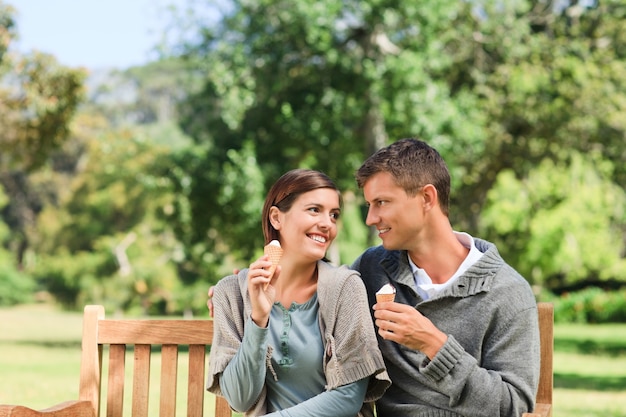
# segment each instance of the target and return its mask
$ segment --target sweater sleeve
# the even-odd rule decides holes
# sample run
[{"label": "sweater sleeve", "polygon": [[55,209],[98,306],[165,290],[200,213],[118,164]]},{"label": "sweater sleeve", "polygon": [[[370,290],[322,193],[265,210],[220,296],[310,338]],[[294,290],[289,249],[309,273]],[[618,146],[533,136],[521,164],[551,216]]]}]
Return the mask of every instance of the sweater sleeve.
[{"label": "sweater sleeve", "polygon": [[454,337],[449,334],[448,341],[431,361],[426,360],[420,367],[420,371],[436,385],[440,391],[447,394],[449,398],[449,405],[461,414],[472,414],[481,410],[487,415],[518,415],[532,409],[535,393],[528,381],[533,381],[538,374],[539,354],[532,340],[528,340],[528,330],[536,327],[536,310],[528,309],[501,327],[502,334],[492,337],[499,342],[486,346],[483,363],[479,364],[473,356],[469,355]]},{"label": "sweater sleeve", "polygon": [[239,289],[237,276],[229,276],[220,280],[215,287],[213,299],[214,311],[214,333],[209,358],[209,367],[207,389],[217,395],[223,395],[219,383],[219,377],[238,351],[243,339],[245,319],[243,304],[243,298]]},{"label": "sweater sleeve", "polygon": [[256,402],[264,386],[266,370],[265,361],[268,339],[268,329],[259,327],[248,317],[242,343],[239,349],[219,378],[221,391],[233,409],[242,412],[251,408]]},{"label": "sweater sleeve", "polygon": [[[336,275],[330,275],[333,284],[325,285],[322,290],[318,283],[318,293],[323,294],[320,298],[320,305],[333,306],[330,312],[324,306],[324,336],[326,340],[326,349],[328,354],[326,366],[326,375],[328,388],[332,389],[368,377],[369,382],[365,398],[365,402],[371,402],[381,397],[391,382],[387,374],[384,362],[377,341],[374,326],[371,318],[367,296],[364,285],[358,273],[342,267],[335,270]],[[339,280],[339,274],[344,274],[344,278]]]},{"label": "sweater sleeve", "polygon": [[360,380],[319,394],[290,408],[265,415],[268,417],[324,417],[328,416],[339,417],[353,417],[357,415],[363,403],[368,384],[367,378]]}]

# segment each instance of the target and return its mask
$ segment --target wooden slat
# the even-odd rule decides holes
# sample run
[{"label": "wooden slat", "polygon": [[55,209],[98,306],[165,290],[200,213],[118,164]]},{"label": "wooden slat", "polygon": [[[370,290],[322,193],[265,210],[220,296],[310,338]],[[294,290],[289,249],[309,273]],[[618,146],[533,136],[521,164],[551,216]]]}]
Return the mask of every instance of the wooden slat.
[{"label": "wooden slat", "polygon": [[213,336],[213,323],[209,320],[100,320],[98,334],[98,343],[105,344],[183,344],[211,344]]},{"label": "wooden slat", "polygon": [[100,401],[101,366],[102,348],[97,342],[99,320],[104,319],[104,308],[101,306],[86,306],[84,310],[81,365],[79,389],[79,400],[90,401],[93,406],[94,414],[98,416]]},{"label": "wooden slat", "polygon": [[163,345],[161,353],[161,377],[160,400],[160,408],[159,413],[160,417],[176,417],[176,396],[177,386],[178,364],[178,345]]},{"label": "wooden slat", "polygon": [[132,417],[148,417],[149,393],[150,371],[150,345],[143,344],[135,345],[133,380],[132,413]]},{"label": "wooden slat", "polygon": [[125,377],[125,361],[126,345],[110,345],[109,350],[109,362],[108,379],[107,398],[106,417],[118,417],[123,415],[123,408]]},{"label": "wooden slat", "polygon": [[553,305],[550,303],[538,303],[540,335],[541,355],[541,365],[540,378],[536,401],[537,403],[548,404],[552,404],[553,400],[553,356],[554,338],[553,334],[554,318]]},{"label": "wooden slat", "polygon": [[204,374],[205,364],[205,345],[189,345],[189,363],[188,386],[188,402],[187,417],[202,417],[203,415],[204,388],[205,384]]},{"label": "wooden slat", "polygon": [[215,401],[215,417],[231,417],[232,415],[232,411],[228,403],[224,397],[216,396]]}]

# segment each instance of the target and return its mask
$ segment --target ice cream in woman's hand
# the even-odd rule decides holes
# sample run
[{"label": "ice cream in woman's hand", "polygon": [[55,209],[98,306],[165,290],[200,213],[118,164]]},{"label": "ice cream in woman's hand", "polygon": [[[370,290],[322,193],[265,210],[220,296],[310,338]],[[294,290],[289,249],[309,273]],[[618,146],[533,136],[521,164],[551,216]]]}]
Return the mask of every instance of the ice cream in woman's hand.
[{"label": "ice cream in woman's hand", "polygon": [[270,278],[272,277],[275,271],[277,266],[279,263],[283,253],[283,250],[278,240],[273,240],[264,247],[264,254],[269,255],[269,259],[272,264],[269,270],[270,272]]},{"label": "ice cream in woman's hand", "polygon": [[383,302],[394,301],[395,297],[396,290],[391,284],[387,283],[377,291],[376,295],[376,299],[378,303]]}]

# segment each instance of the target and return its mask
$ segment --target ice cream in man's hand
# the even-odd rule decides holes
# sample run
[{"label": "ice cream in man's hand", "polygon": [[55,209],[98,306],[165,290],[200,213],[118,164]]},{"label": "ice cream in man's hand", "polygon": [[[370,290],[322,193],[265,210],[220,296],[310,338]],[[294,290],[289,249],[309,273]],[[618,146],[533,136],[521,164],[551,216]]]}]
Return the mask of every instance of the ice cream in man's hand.
[{"label": "ice cream in man's hand", "polygon": [[391,284],[387,283],[377,291],[376,295],[376,299],[378,303],[383,302],[394,301],[395,297],[396,290]]}]

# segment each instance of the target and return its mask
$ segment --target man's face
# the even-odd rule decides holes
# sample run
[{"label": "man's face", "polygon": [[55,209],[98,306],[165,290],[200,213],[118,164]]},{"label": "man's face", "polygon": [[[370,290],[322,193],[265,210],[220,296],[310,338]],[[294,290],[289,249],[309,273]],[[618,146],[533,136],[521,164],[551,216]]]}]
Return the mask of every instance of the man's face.
[{"label": "man's face", "polygon": [[366,182],[363,188],[364,197],[369,207],[366,222],[367,226],[375,226],[385,248],[389,250],[411,250],[416,244],[423,226],[424,210],[422,193],[418,192],[414,197],[408,196],[404,190],[394,182],[392,175],[386,172],[382,172],[374,175]]}]

